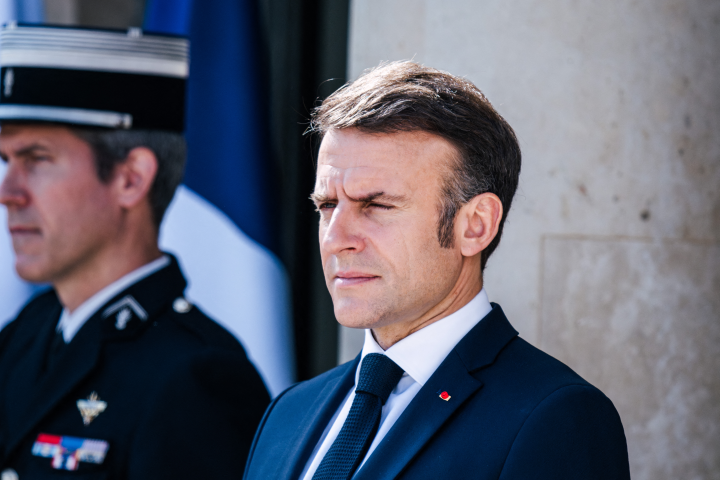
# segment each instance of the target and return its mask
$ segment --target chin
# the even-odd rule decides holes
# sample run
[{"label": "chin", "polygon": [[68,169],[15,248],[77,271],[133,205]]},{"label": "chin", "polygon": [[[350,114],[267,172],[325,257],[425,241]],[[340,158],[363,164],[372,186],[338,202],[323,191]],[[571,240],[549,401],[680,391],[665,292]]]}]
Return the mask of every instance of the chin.
[{"label": "chin", "polygon": [[338,323],[344,327],[354,329],[364,329],[373,328],[372,322],[369,322],[353,318],[339,317],[336,316]]},{"label": "chin", "polygon": [[380,323],[382,316],[377,309],[365,302],[349,301],[346,299],[335,302],[334,307],[334,311],[337,321],[343,326],[348,328],[361,329],[374,328]]},{"label": "chin", "polygon": [[16,261],[15,268],[17,273],[20,278],[28,282],[35,283],[45,283],[50,282],[50,276],[44,267],[38,264],[38,262],[28,261],[22,261],[19,257]]}]

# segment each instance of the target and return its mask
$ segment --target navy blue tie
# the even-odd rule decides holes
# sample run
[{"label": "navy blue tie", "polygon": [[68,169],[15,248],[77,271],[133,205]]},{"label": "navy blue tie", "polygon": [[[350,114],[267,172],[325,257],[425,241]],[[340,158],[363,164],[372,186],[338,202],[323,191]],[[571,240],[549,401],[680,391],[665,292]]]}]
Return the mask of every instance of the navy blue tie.
[{"label": "navy blue tie", "polygon": [[365,356],[363,360],[353,403],[341,430],[313,476],[311,480],[347,480],[351,478],[364,458],[378,429],[382,411],[382,407],[404,373],[402,369],[385,355],[373,353]]}]

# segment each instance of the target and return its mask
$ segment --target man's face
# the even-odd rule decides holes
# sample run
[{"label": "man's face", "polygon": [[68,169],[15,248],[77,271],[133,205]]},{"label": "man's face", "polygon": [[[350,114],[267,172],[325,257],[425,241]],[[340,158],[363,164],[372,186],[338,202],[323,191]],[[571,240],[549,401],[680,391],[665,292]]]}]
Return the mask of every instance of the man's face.
[{"label": "man's face", "polygon": [[116,214],[119,210],[113,201],[112,189],[98,179],[91,147],[65,127],[55,126],[5,124],[0,130],[0,155],[8,168],[0,186],[0,202],[8,208],[8,225],[16,255],[16,268],[21,278],[36,282],[54,282],[64,278],[91,262],[115,233],[118,221]]},{"label": "man's face", "polygon": [[364,134],[352,128],[328,132],[322,142],[319,154],[317,176],[313,197],[320,213],[319,235],[321,255],[326,282],[334,303],[335,316],[342,325],[355,328],[375,328],[389,326],[410,326],[448,296],[456,285],[463,257],[457,248],[441,248],[437,235],[440,195],[443,177],[455,153],[451,144],[440,137],[422,132],[383,134]]}]

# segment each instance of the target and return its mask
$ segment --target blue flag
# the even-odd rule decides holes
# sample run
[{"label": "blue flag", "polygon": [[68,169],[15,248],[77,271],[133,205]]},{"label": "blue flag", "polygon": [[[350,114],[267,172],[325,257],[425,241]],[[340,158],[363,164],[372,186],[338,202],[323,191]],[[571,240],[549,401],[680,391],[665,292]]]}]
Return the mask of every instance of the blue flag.
[{"label": "blue flag", "polygon": [[260,42],[254,0],[204,0],[198,3],[187,0],[154,0],[149,3],[146,15],[145,30],[150,31],[181,34],[189,33],[191,40],[187,105],[186,134],[188,145],[188,161],[184,184],[219,208],[246,234],[263,245],[274,251],[276,243],[275,223],[266,217],[272,213],[265,207],[275,198],[270,189],[269,145],[267,141],[264,97],[260,74]]}]

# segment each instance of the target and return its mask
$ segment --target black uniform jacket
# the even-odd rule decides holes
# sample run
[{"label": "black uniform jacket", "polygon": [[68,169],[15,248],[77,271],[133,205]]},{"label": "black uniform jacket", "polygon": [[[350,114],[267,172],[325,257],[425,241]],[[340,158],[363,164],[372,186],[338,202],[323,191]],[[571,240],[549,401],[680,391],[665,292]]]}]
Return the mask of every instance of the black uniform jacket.
[{"label": "black uniform jacket", "polygon": [[[629,480],[627,446],[621,421],[611,401],[568,367],[519,338],[498,305],[493,304],[493,309],[459,342],[413,399],[352,480],[435,480],[439,479],[518,480]],[[263,419],[249,458],[245,480],[298,479],[326,427],[354,384],[359,357],[313,379],[290,388],[276,398]]]},{"label": "black uniform jacket", "polygon": [[[13,469],[20,479],[240,479],[254,432],[270,399],[266,388],[238,341],[227,331],[182,298],[186,283],[174,257],[170,264],[119,293],[86,322],[47,372],[44,363],[62,308],[53,290],[32,299],[15,320],[0,332],[0,471]],[[86,425],[77,400],[97,399],[89,405],[105,407]],[[88,457],[87,450],[101,451],[107,441],[106,457]],[[78,448],[78,440],[100,440]],[[47,439],[59,443],[64,449],[47,445]]]}]

